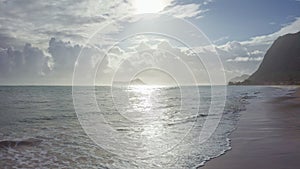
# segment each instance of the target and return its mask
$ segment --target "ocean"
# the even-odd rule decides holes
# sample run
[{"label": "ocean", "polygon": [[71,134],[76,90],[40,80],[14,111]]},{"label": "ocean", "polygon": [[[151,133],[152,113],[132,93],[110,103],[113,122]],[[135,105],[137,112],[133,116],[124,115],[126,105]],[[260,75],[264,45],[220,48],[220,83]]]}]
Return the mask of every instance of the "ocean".
[{"label": "ocean", "polygon": [[[141,87],[77,87],[72,90],[72,86],[2,86],[0,92],[0,168],[6,169],[15,168],[68,168],[72,169],[103,168],[115,169],[120,168],[154,168],[196,168],[204,164],[208,160],[219,156],[231,148],[228,136],[234,130],[239,118],[240,112],[245,109],[248,100],[256,97],[261,92],[268,89],[264,87],[248,87],[234,86],[226,87],[226,93],[219,92],[217,86],[214,105],[212,105],[211,87]],[[211,134],[208,139],[201,141],[201,131],[208,132],[208,130],[203,130],[208,119],[217,125],[216,129],[203,134]],[[87,93],[93,93],[94,98],[89,98]],[[219,114],[213,110],[222,110]],[[211,105],[218,108],[211,110]],[[226,103],[224,108],[222,102]]]}]

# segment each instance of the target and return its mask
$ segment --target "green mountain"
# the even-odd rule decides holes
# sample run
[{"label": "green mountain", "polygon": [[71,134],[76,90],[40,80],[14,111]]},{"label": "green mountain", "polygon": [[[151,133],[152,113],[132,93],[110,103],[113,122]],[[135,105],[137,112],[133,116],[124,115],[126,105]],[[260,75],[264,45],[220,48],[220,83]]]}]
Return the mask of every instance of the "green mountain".
[{"label": "green mountain", "polygon": [[233,84],[250,85],[289,85],[300,84],[300,32],[297,33],[284,35],[278,38],[267,51],[261,64],[257,71],[250,76],[249,78],[242,82],[238,83],[238,82]]}]

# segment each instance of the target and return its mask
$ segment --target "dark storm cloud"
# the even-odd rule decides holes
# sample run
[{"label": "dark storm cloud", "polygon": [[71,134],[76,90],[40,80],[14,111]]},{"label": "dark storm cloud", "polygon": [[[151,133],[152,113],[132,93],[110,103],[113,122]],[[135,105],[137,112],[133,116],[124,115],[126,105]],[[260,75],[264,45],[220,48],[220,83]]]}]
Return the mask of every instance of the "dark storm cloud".
[{"label": "dark storm cloud", "polygon": [[[14,49],[13,47],[0,47],[0,84],[5,84],[70,84],[71,82],[75,64],[80,64],[84,71],[80,73],[85,77],[86,77],[93,71],[96,64],[103,55],[99,53],[98,49],[91,47],[84,47],[80,45],[51,38],[49,41],[48,49],[45,51],[37,47],[33,47],[31,44],[27,43],[23,46],[21,50]],[[80,61],[76,62],[78,57],[81,53]],[[103,61],[103,66],[107,65],[107,62]],[[6,44],[5,46],[10,46]]]},{"label": "dark storm cloud", "polygon": [[54,72],[59,74],[63,73],[63,75],[72,73],[72,72],[74,68],[75,62],[81,49],[82,48],[78,45],[74,45],[74,46],[69,42],[65,42],[58,40],[54,39],[56,38],[51,38],[51,39],[49,42],[49,46],[48,51],[51,55],[53,60],[54,66]]},{"label": "dark storm cloud", "polygon": [[43,51],[38,48],[32,46],[32,45],[28,43],[26,44],[25,44],[22,50],[15,50],[11,47],[5,48],[1,48],[0,51],[0,70],[1,82],[3,83],[4,78],[14,79],[15,78],[31,78],[33,79],[40,76],[43,76],[45,72],[42,72],[51,69],[48,65],[48,60],[49,58],[45,55]]},{"label": "dark storm cloud", "polygon": [[[21,46],[20,42],[15,38],[7,36],[7,35],[0,33],[0,48],[5,49],[3,48],[7,48],[11,46]],[[1,32],[1,28],[0,30]]]}]

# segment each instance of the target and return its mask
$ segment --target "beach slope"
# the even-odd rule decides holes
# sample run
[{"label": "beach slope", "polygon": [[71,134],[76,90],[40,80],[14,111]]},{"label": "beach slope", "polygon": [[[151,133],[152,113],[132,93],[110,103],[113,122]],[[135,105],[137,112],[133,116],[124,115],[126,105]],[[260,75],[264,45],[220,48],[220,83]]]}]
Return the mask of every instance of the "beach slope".
[{"label": "beach slope", "polygon": [[282,169],[298,169],[300,165],[300,91],[299,87],[295,93],[280,97],[269,96],[268,94],[262,94],[261,98],[250,100],[250,104],[246,106],[247,110],[242,113],[241,117],[236,129],[231,136],[232,150],[221,156],[206,163],[203,169]]}]

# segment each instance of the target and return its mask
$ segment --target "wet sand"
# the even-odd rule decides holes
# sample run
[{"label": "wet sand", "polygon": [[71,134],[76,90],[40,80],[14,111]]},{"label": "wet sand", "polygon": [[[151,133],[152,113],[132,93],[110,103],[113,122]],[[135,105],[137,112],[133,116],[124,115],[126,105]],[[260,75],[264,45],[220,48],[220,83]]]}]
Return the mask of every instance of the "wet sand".
[{"label": "wet sand", "polygon": [[231,141],[232,149],[225,154],[206,163],[201,169],[300,169],[300,88],[293,94],[285,97],[271,98],[265,95],[263,101],[259,99],[250,100],[250,104],[246,106],[247,110],[242,113],[241,117],[236,130],[230,135]]}]

